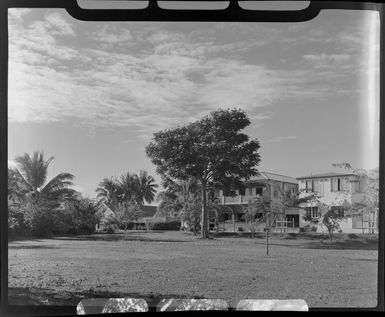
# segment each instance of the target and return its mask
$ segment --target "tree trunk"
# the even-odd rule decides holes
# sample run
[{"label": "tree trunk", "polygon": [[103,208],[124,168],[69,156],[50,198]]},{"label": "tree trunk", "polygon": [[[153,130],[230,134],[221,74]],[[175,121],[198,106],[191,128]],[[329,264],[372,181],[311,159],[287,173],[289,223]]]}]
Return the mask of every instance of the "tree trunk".
[{"label": "tree trunk", "polygon": [[202,219],[201,230],[202,238],[209,238],[208,223],[207,207],[206,196],[206,185],[203,181],[202,183]]},{"label": "tree trunk", "polygon": [[216,217],[215,221],[216,229],[216,233],[220,232],[219,231],[219,222],[220,224],[219,217],[219,213],[217,209],[215,212]]},{"label": "tree trunk", "polygon": [[251,218],[250,222],[251,236],[252,240],[254,237],[254,228],[252,219],[252,215]]}]

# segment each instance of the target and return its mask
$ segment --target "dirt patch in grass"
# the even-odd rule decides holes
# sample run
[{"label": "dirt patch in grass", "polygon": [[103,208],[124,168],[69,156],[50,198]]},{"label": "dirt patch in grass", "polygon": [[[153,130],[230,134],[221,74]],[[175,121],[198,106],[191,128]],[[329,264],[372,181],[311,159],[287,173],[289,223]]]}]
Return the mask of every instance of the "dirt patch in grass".
[{"label": "dirt patch in grass", "polygon": [[82,298],[103,297],[130,297],[143,298],[153,304],[163,298],[216,298],[226,300],[230,307],[235,307],[239,300],[248,298],[261,299],[305,299],[310,307],[374,307],[377,303],[377,260],[376,239],[339,237],[334,244],[322,243],[320,236],[282,236],[276,233],[270,236],[269,256],[266,256],[266,247],[263,233],[252,240],[243,233],[235,235],[214,235],[213,239],[203,240],[193,235],[175,231],[159,232],[131,231],[125,233],[53,238],[49,239],[14,241],[9,244],[9,303],[15,305],[76,305]]}]

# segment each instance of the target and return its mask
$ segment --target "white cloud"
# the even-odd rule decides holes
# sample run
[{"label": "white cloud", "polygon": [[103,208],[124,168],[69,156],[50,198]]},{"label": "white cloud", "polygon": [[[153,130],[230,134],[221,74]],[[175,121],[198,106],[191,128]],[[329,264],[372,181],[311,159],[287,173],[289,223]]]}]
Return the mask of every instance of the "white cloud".
[{"label": "white cloud", "polygon": [[[237,46],[230,44],[219,44],[207,39],[193,42],[183,37],[181,33],[150,29],[140,31],[144,38],[150,40],[143,47],[137,33],[125,28],[103,25],[88,32],[79,32],[74,22],[70,24],[63,15],[56,12],[47,15],[43,21],[33,21],[27,28],[15,23],[10,26],[9,99],[9,120],[20,122],[74,122],[92,127],[133,127],[147,137],[153,131],[196,119],[219,107],[239,107],[245,110],[256,123],[265,120],[272,116],[267,109],[261,117],[261,109],[290,98],[309,98],[321,93],[315,88],[304,90],[310,71],[273,69],[234,58],[229,55],[216,56],[214,52],[226,52]],[[76,37],[80,44],[89,40],[89,45],[76,45],[63,39],[62,34]],[[118,43],[128,45],[126,50],[110,51]],[[337,60],[343,57],[333,56]]]},{"label": "white cloud", "polygon": [[31,12],[31,9],[23,8],[9,8],[8,11],[8,18],[10,23],[18,23],[22,22],[24,16],[30,12]]},{"label": "white cloud", "polygon": [[348,54],[307,54],[302,57],[307,61],[308,61],[314,64],[312,65],[317,68],[327,68],[334,67],[341,64],[346,62],[350,60],[350,55]]},{"label": "white cloud", "polygon": [[285,142],[290,140],[294,140],[298,138],[297,137],[292,135],[293,136],[277,136],[267,141],[268,142]]},{"label": "white cloud", "polygon": [[47,28],[49,28],[52,35],[72,36],[76,35],[73,29],[71,24],[67,22],[62,15],[58,12],[54,12],[49,14],[48,14],[45,19],[45,23]]}]

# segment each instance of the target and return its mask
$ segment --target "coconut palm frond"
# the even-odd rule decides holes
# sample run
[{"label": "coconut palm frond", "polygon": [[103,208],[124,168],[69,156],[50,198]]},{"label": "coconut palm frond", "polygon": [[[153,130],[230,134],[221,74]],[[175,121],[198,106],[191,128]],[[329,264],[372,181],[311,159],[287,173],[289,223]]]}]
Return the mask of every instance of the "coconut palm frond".
[{"label": "coconut palm frond", "polygon": [[38,152],[34,152],[32,158],[28,153],[24,153],[24,155],[15,158],[18,168],[26,181],[32,186],[35,190],[43,186],[46,180],[47,174],[47,170],[49,165],[52,161],[54,157],[50,157],[48,160],[44,160],[43,152]]},{"label": "coconut palm frond", "polygon": [[47,193],[56,191],[65,188],[67,188],[74,185],[72,181],[74,178],[73,174],[67,173],[61,173],[56,176],[44,186],[41,190],[42,193]]},{"label": "coconut palm frond", "polygon": [[149,203],[150,203],[154,200],[156,192],[156,188],[158,188],[158,185],[154,183],[155,181],[156,180],[145,171],[141,170],[139,176],[137,177],[138,181],[138,192],[140,196],[141,201],[143,204],[143,200],[144,200]]},{"label": "coconut palm frond", "polygon": [[174,200],[178,197],[176,193],[169,192],[165,191],[161,191],[163,192],[159,192],[156,196],[155,201],[158,202],[166,200]]},{"label": "coconut palm frond", "polygon": [[119,198],[123,201],[130,201],[135,200],[135,202],[138,198],[138,179],[136,174],[132,174],[128,172],[124,174],[123,174],[117,182]]},{"label": "coconut palm frond", "polygon": [[14,195],[19,198],[23,196],[25,196],[25,194],[34,190],[30,184],[25,180],[23,176],[19,171],[18,169],[8,169],[8,191],[9,195]]},{"label": "coconut palm frond", "polygon": [[78,192],[70,188],[62,188],[49,192],[42,192],[41,195],[42,198],[48,201],[52,201],[57,202],[69,200],[76,200],[76,196]]}]

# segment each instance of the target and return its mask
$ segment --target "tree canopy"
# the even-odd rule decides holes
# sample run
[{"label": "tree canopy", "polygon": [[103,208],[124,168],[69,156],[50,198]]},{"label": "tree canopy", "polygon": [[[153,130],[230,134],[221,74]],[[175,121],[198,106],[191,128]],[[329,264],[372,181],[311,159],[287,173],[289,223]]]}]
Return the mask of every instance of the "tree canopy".
[{"label": "tree canopy", "polygon": [[128,172],[121,175],[118,179],[109,178],[104,178],[99,184],[96,190],[98,199],[112,206],[117,206],[117,204],[125,202],[132,202],[141,205],[143,205],[145,201],[150,203],[155,199],[156,188],[159,186],[153,182],[156,180],[145,171],[141,170],[139,174],[131,173]]},{"label": "tree canopy", "polygon": [[20,156],[16,157],[17,168],[8,171],[8,177],[10,181],[10,194],[22,199],[22,197],[31,197],[36,202],[39,200],[43,200],[52,204],[57,205],[62,201],[72,199],[78,193],[72,189],[74,176],[69,173],[60,173],[46,183],[48,167],[54,158],[50,157],[49,159],[45,160],[42,152],[35,151],[31,157],[27,152]]},{"label": "tree canopy", "polygon": [[208,228],[206,202],[206,190],[208,186],[227,188],[237,188],[242,186],[242,182],[252,176],[258,174],[257,167],[260,161],[260,156],[258,152],[260,145],[257,139],[249,140],[249,136],[240,132],[249,125],[250,121],[245,112],[239,109],[219,109],[197,121],[185,125],[155,133],[151,142],[146,148],[146,154],[157,167],[157,172],[164,178],[186,180],[191,177],[195,178],[202,184],[202,237],[208,237]]}]

